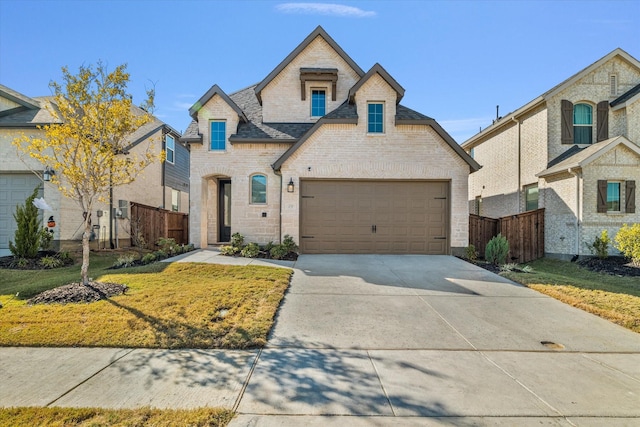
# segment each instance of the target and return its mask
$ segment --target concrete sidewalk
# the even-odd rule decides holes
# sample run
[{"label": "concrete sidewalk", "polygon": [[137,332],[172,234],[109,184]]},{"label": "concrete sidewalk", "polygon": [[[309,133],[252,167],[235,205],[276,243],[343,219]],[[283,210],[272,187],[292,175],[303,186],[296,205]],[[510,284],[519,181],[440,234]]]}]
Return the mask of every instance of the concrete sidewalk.
[{"label": "concrete sidewalk", "polygon": [[[189,408],[204,406],[223,406],[239,412],[230,426],[338,426],[533,425],[640,426],[640,335],[566,305],[452,257],[352,255],[302,255],[295,264],[291,286],[282,305],[266,349],[253,351],[0,348],[0,406],[77,406]],[[239,263],[247,260],[220,256],[206,250],[184,255],[179,261]]]}]

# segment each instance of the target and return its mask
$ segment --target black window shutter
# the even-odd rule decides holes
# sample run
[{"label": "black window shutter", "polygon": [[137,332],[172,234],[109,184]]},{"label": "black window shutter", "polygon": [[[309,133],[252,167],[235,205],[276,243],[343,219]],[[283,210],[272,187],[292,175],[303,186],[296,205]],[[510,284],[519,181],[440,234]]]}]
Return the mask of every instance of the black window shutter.
[{"label": "black window shutter", "polygon": [[635,181],[626,181],[625,190],[625,213],[635,213]]},{"label": "black window shutter", "polygon": [[597,180],[597,213],[607,213],[607,203],[606,205],[607,197],[607,180]]},{"label": "black window shutter", "polygon": [[567,100],[561,100],[561,144],[573,144],[573,103]]},{"label": "black window shutter", "polygon": [[597,104],[597,142],[599,142],[608,139],[609,135],[608,122],[609,105],[608,101],[602,101]]}]

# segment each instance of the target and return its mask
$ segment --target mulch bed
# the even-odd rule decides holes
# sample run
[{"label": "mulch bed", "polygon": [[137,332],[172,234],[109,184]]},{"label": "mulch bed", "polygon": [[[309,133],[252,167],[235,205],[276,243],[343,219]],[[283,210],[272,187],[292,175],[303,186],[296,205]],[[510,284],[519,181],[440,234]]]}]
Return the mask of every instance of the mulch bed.
[{"label": "mulch bed", "polygon": [[70,303],[88,303],[97,301],[118,295],[124,294],[128,289],[127,285],[115,284],[116,283],[90,282],[86,286],[79,282],[62,286],[42,292],[27,301],[28,305],[39,304],[46,304],[59,303],[63,304]]},{"label": "mulch bed", "polygon": [[[27,259],[27,264],[24,266],[19,266],[15,263],[19,260],[12,255],[3,257],[0,257],[0,269],[8,269],[31,270],[40,270],[44,269],[40,262],[41,258],[47,257],[55,257],[58,253],[54,251],[40,251],[36,258],[31,259]],[[67,259],[63,259],[64,265],[62,266],[67,266],[72,265],[74,261],[70,258],[65,258]]]},{"label": "mulch bed", "polygon": [[605,259],[593,258],[589,258],[578,260],[577,263],[581,266],[592,271],[613,275],[622,276],[640,277],[640,267],[636,267],[627,259],[623,257],[618,257],[612,256]]}]

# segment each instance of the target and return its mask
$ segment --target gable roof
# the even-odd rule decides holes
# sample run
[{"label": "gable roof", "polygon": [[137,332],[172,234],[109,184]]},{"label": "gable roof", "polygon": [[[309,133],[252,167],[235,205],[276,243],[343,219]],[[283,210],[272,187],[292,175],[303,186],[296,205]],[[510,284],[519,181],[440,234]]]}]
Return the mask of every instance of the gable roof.
[{"label": "gable roof", "polygon": [[510,123],[516,118],[525,114],[559,92],[565,89],[594,70],[616,57],[620,57],[640,71],[640,62],[635,58],[620,48],[616,49],[552,88],[523,106],[505,115],[483,130],[462,143],[462,148],[468,148],[485,136]]},{"label": "gable roof", "polygon": [[37,100],[28,97],[4,85],[0,84],[0,97],[7,99],[19,105],[19,107],[8,109],[0,112],[0,116],[11,114],[15,112],[21,111],[25,109],[32,110],[36,110],[40,108],[40,106]]},{"label": "gable roof", "polygon": [[259,83],[255,86],[255,93],[259,103],[262,104],[261,93],[264,88],[294,59],[315,40],[318,36],[322,37],[351,68],[361,77],[364,75],[364,72],[351,58],[326,32],[321,26],[319,26],[303,40],[286,58]]},{"label": "gable roof", "polygon": [[350,102],[354,102],[355,95],[362,85],[368,81],[373,75],[377,74],[381,76],[397,93],[396,104],[398,104],[404,95],[405,89],[377,62],[349,91],[348,98]]},{"label": "gable roof", "polygon": [[3,111],[0,115],[0,128],[33,128],[59,122],[59,120],[51,113],[50,108],[56,107],[53,103],[54,98],[53,96],[29,98],[22,96],[29,101],[28,106],[23,104],[19,107]]},{"label": "gable roof", "polygon": [[[397,105],[395,121],[396,125],[425,125],[429,126],[469,165],[471,173],[478,170],[482,167],[463,150],[447,132],[433,119],[409,108],[401,105]],[[324,124],[358,124],[358,117],[355,104],[345,101],[342,105],[316,122],[310,130],[306,133],[279,158],[272,164],[272,168],[276,171],[280,169],[286,160],[299,148],[303,145],[316,130]]]},{"label": "gable roof", "polygon": [[619,136],[603,141],[599,142],[576,152],[571,156],[563,160],[541,172],[535,175],[538,177],[545,177],[560,173],[567,172],[572,169],[582,168],[613,149],[619,145],[623,145],[640,157],[640,147],[636,145],[623,136]]},{"label": "gable roof", "polygon": [[216,95],[220,96],[238,115],[241,119],[246,122],[248,120],[244,113],[229,97],[216,83],[188,110],[191,117],[195,119],[197,118],[197,112],[212,98]]}]

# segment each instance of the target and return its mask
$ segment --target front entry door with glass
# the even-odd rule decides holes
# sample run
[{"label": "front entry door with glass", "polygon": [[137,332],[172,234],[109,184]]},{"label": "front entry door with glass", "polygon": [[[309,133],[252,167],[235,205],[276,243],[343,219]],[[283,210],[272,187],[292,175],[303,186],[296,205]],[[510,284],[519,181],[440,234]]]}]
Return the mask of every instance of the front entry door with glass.
[{"label": "front entry door with glass", "polygon": [[219,242],[229,242],[231,238],[231,180],[225,179],[227,180],[219,180],[218,185],[219,192],[218,197],[219,221]]}]

